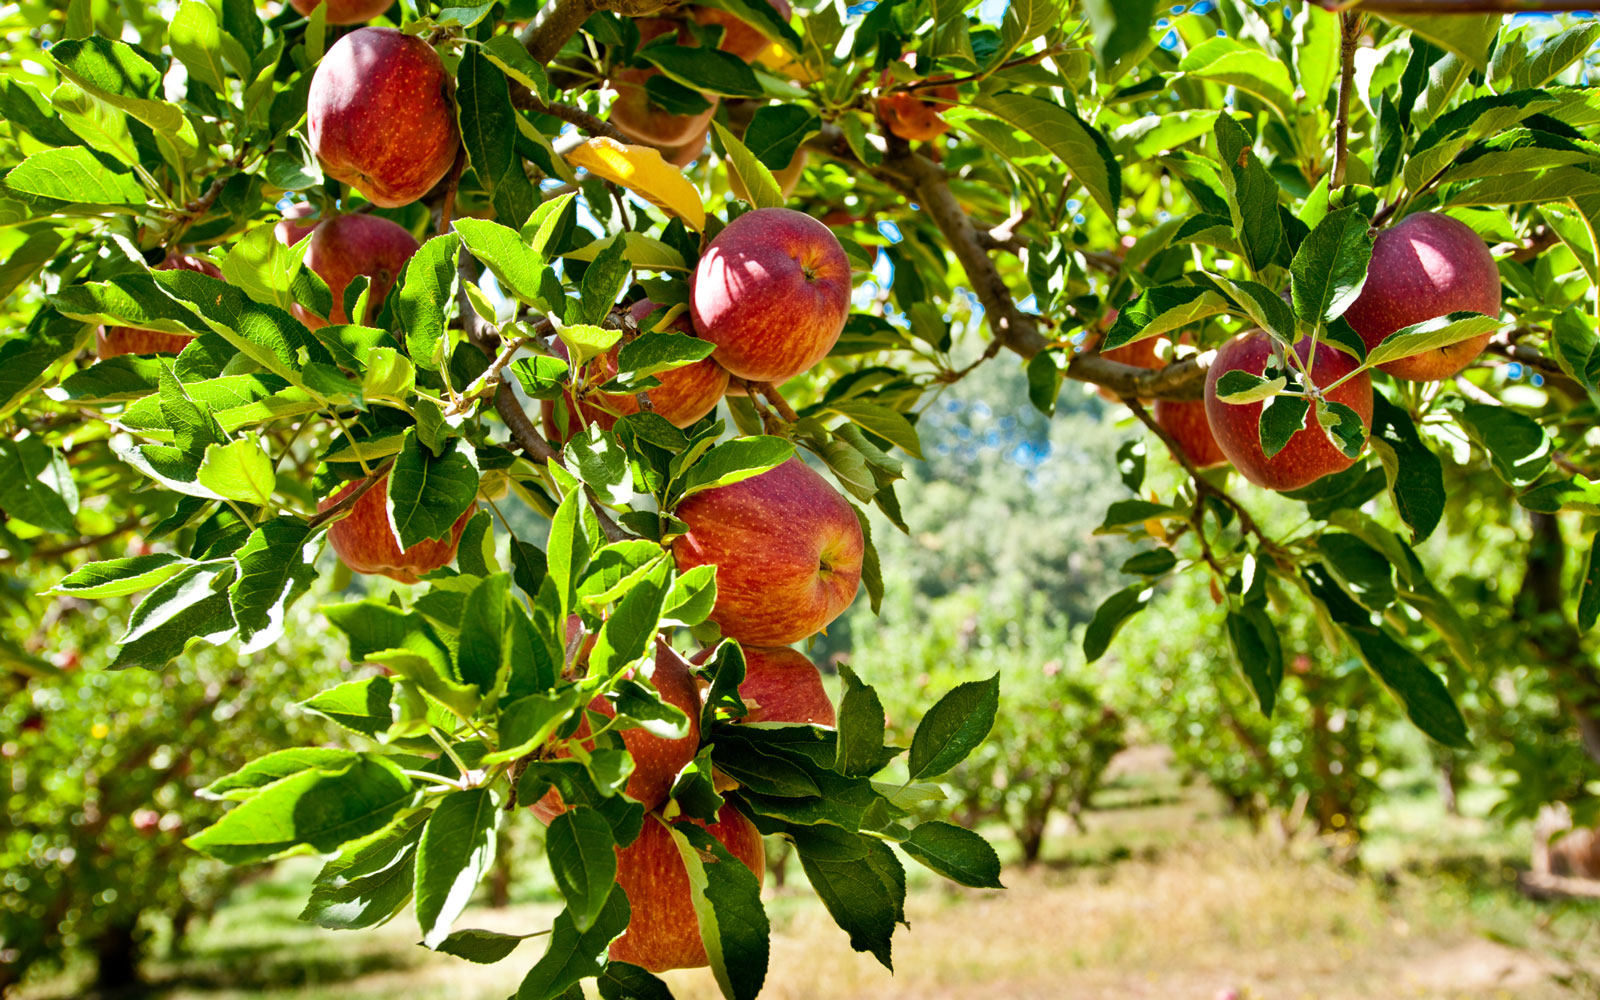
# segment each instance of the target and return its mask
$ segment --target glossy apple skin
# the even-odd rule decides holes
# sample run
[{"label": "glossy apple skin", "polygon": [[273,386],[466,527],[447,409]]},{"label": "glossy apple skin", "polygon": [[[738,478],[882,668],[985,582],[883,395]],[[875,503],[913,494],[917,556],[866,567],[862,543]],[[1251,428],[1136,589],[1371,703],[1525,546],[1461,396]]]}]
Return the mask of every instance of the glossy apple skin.
[{"label": "glossy apple skin", "polygon": [[691,279],[691,313],[696,333],[718,346],[714,358],[735,377],[779,383],[810,369],[825,357],[837,341],[849,312],[851,285],[850,265],[837,238],[820,222],[803,213],[783,208],[766,208],[749,212],[732,221],[713,241],[702,256]]},{"label": "glossy apple skin", "polygon": [[[729,375],[712,357],[656,375],[662,384],[645,392],[655,413],[680,428],[689,427],[714,409],[727,390]],[[568,435],[562,435],[556,420],[556,409],[553,401],[547,400],[541,402],[541,419],[547,438],[561,444],[583,425],[593,423],[609,431],[620,416],[640,412],[638,395],[596,392],[579,403],[569,391],[566,396],[569,418]],[[591,370],[602,385],[618,373],[619,345],[606,354],[589,362]],[[635,323],[643,322],[656,307],[649,299],[641,299],[629,309]],[[691,335],[695,333],[685,312],[672,325],[671,330]],[[568,356],[565,345],[558,339],[552,343],[552,352],[565,360]]]},{"label": "glossy apple skin", "polygon": [[836,711],[824,687],[820,670],[807,656],[789,647],[743,646],[747,674],[738,689],[749,713],[740,721],[746,723],[801,723],[833,727],[836,723]]},{"label": "glossy apple skin", "polygon": [[711,616],[725,635],[746,644],[786,646],[820,632],[852,603],[859,585],[864,545],[861,529],[852,506],[817,473],[795,457],[759,476],[690,496],[673,511],[690,529],[672,543],[678,572],[715,563],[718,593]]},{"label": "glossy apple skin", "polygon": [[[609,946],[611,960],[638,965],[652,972],[707,966],[708,962],[694,909],[689,875],[672,834],[657,815],[649,815],[635,843],[617,850],[618,866],[617,880],[629,899],[631,915],[627,931]],[[754,824],[728,803],[719,811],[717,822],[708,826],[696,820],[686,820],[702,826],[736,858],[754,872],[759,882],[764,881],[765,857],[762,839]],[[709,858],[704,864],[726,863]]]},{"label": "glossy apple skin", "polygon": [[392,221],[376,216],[361,214],[336,216],[315,226],[304,262],[328,285],[333,305],[329,318],[325,320],[297,303],[290,310],[311,329],[350,322],[344,306],[344,294],[351,281],[363,274],[369,279],[368,323],[375,321],[384,299],[397,282],[407,262],[420,246],[411,233]]},{"label": "glossy apple skin", "polygon": [[385,27],[364,27],[344,36],[330,47],[318,66],[309,89],[307,107],[310,146],[329,176],[349,184],[377,206],[396,207],[412,203],[432,188],[452,168],[460,143],[453,96],[453,81],[434,49],[420,38]]},{"label": "glossy apple skin", "polygon": [[282,218],[274,227],[274,237],[285,246],[294,246],[317,228],[318,222],[314,217],[316,209],[311,203],[300,202],[291,205],[283,211]]},{"label": "glossy apple skin", "polygon": [[1151,415],[1157,424],[1171,435],[1189,462],[1200,470],[1227,464],[1228,459],[1218,444],[1209,424],[1204,400],[1180,401],[1157,400],[1152,404]]},{"label": "glossy apple skin", "polygon": [[[653,735],[641,728],[622,729],[619,734],[634,762],[634,770],[625,787],[625,794],[652,810],[666,801],[676,776],[694,757],[699,747],[701,696],[686,661],[658,636],[656,643],[656,654],[650,679],[666,702],[684,711],[690,718],[689,733],[681,739],[669,740]],[[551,789],[529,809],[541,822],[548,823],[566,809],[559,792]],[[615,710],[604,697],[595,697],[588,708],[609,718],[615,716]],[[580,723],[575,735],[580,741],[589,735],[590,729],[586,718]],[[557,758],[570,757],[570,753],[563,745],[553,754]],[[594,645],[586,640],[583,656]],[[593,749],[593,744],[585,742],[587,749]],[[573,633],[569,621],[569,636]]]},{"label": "glossy apple skin", "polygon": [[[696,7],[692,15],[700,25],[723,25],[724,33],[718,48],[736,56],[748,63],[754,60],[770,43],[766,36],[743,20],[726,11],[707,7]],[[792,7],[788,0],[770,0],[781,20],[788,21],[792,13]]]},{"label": "glossy apple skin", "polygon": [[[177,354],[195,338],[191,335],[139,329],[130,327],[101,327],[97,329],[96,340],[97,356],[101,361],[122,355]],[[153,270],[187,270],[201,273],[220,280],[223,276],[220,270],[208,260],[201,257],[188,255],[170,255]]]},{"label": "glossy apple skin", "polygon": [[[1343,316],[1371,349],[1400,328],[1454,312],[1467,311],[1499,316],[1502,302],[1500,278],[1495,262],[1483,240],[1466,223],[1442,214],[1418,211],[1376,236],[1367,281],[1362,292]],[[1415,381],[1436,381],[1454,377],[1480,355],[1492,336],[1491,332],[1461,342],[1383,364],[1379,368],[1397,378]]]},{"label": "glossy apple skin", "polygon": [[393,0],[290,0],[291,6],[300,13],[309,16],[318,6],[327,3],[326,23],[332,25],[360,24],[371,20],[386,12],[393,3]]},{"label": "glossy apple skin", "polygon": [[[1264,373],[1274,342],[1266,333],[1258,330],[1245,333],[1220,347],[1207,373],[1204,404],[1209,425],[1223,454],[1248,481],[1268,489],[1287,491],[1301,488],[1327,475],[1347,468],[1355,461],[1337,448],[1317,424],[1314,411],[1307,414],[1305,427],[1295,433],[1280,452],[1269,458],[1264,455],[1259,439],[1259,416],[1264,403],[1230,404],[1216,398],[1216,383],[1227,371],[1242,370],[1259,376]],[[1327,386],[1359,367],[1352,357],[1324,343],[1317,349],[1310,376],[1317,386]],[[1328,399],[1351,406],[1370,430],[1373,407],[1370,375],[1363,372],[1327,394]],[[1303,362],[1309,352],[1310,340],[1305,338],[1294,347]]]},{"label": "glossy apple skin", "polygon": [[[389,523],[385,502],[390,478],[386,475],[357,501],[349,513],[329,528],[329,541],[341,560],[352,570],[364,574],[380,574],[404,583],[416,583],[422,575],[445,566],[454,559],[461,534],[475,510],[474,504],[461,514],[445,538],[424,540],[402,551]],[[342,500],[360,485],[361,480],[354,480],[319,503],[319,511],[325,510]]]}]

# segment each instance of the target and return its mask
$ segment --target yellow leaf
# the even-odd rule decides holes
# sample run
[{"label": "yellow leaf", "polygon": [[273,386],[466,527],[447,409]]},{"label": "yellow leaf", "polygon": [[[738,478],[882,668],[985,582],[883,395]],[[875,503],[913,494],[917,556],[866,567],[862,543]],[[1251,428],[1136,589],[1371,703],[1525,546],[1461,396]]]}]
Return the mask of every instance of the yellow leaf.
[{"label": "yellow leaf", "polygon": [[703,231],[706,218],[704,206],[696,190],[679,169],[666,163],[658,150],[650,147],[624,144],[604,136],[590,139],[567,154],[566,159],[572,166],[586,168],[591,174],[624,186],[653,204],[682,219],[685,224],[698,231]]}]

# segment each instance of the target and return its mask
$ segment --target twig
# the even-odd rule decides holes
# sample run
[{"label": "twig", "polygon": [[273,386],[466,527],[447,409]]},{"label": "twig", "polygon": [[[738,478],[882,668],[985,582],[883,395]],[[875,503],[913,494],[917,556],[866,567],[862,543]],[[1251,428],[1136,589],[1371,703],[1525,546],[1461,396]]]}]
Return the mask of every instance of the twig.
[{"label": "twig", "polygon": [[582,131],[593,136],[608,137],[625,144],[633,144],[634,140],[610,123],[588,112],[573,106],[555,102],[547,103],[540,100],[529,91],[515,91],[513,97],[513,103],[518,106],[552,116],[572,124]]},{"label": "twig", "polygon": [[309,530],[315,530],[345,516],[365,494],[387,475],[395,463],[392,458],[364,478],[356,488],[332,506],[318,513],[309,520],[307,526]]},{"label": "twig", "polygon": [[[80,538],[74,542],[33,549],[28,554],[28,559],[54,558],[101,544],[138,527],[139,517],[132,517],[120,523],[109,531],[102,534]],[[20,561],[21,555],[8,553],[5,557],[0,557],[0,565],[7,565]]]},{"label": "twig", "polygon": [[1341,13],[1341,70],[1339,83],[1333,172],[1330,182],[1331,188],[1341,189],[1345,186],[1349,151],[1348,146],[1349,120],[1351,93],[1354,87],[1354,57],[1363,21],[1362,14],[1351,12]]},{"label": "twig", "polygon": [[1054,46],[1026,56],[1013,58],[987,71],[962,77],[943,79],[930,78],[914,82],[899,84],[889,88],[885,93],[906,92],[945,86],[957,86],[974,82],[980,82],[995,73],[1019,66],[1034,64],[1068,51],[1068,46]]},{"label": "twig", "polygon": [[777,387],[771,382],[748,382],[747,385],[749,389],[759,393],[769,401],[784,421],[792,424],[799,420],[798,414],[782,395]]},{"label": "twig", "polygon": [[551,0],[518,35],[518,40],[533,57],[542,64],[548,64],[598,7],[590,0]]},{"label": "twig", "polygon": [[460,178],[466,162],[466,152],[464,144],[459,150],[446,182],[444,193],[440,202],[438,223],[435,234],[442,234],[449,231],[454,210],[455,201]]}]

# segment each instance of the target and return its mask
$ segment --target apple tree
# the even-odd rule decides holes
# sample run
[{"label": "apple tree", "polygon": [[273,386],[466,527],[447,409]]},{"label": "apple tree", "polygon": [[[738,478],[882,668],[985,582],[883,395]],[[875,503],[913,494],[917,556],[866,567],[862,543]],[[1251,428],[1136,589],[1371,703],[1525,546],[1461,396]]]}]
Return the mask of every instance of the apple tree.
[{"label": "apple tree", "polygon": [[[341,746],[283,746],[207,786],[226,807],[187,846],[241,866],[304,851],[327,856],[304,915],[330,929],[366,928],[412,908],[425,946],[478,962],[515,961],[523,998],[576,996],[590,977],[605,997],[666,995],[653,971],[708,964],[727,996],[758,994],[769,954],[760,835],[784,837],[850,945],[888,965],[906,890],[903,856],[967,886],[998,887],[999,863],[982,837],[920,808],[986,735],[999,709],[998,678],[975,673],[924,704],[905,747],[890,744],[870,662],[844,674],[839,704],[816,704],[816,668],[790,647],[819,635],[861,592],[876,607],[885,575],[869,527],[904,526],[897,484],[924,447],[918,420],[943,387],[982,365],[1025,365],[1031,401],[1048,414],[1068,381],[1099,385],[1150,432],[1111,455],[1124,489],[1096,530],[1142,543],[1083,634],[1089,661],[1180,572],[1207,577],[1219,611],[1202,643],[1230,648],[1260,713],[1271,715],[1285,674],[1280,619],[1310,610],[1327,646],[1349,650],[1427,737],[1452,748],[1472,740],[1450,673],[1479,670],[1472,624],[1434,578],[1428,555],[1475,519],[1495,519],[1526,555],[1516,654],[1533,661],[1594,756],[1600,756],[1600,686],[1585,633],[1600,613],[1600,570],[1578,555],[1580,518],[1600,511],[1592,470],[1600,101],[1586,83],[1594,23],[1503,23],[1496,2],[1199,3],[1173,14],[1150,0],[980,3],[595,0],[183,2],[167,7],[31,0],[6,12],[0,289],[17,321],[0,342],[0,541],[10,558],[63,565],[56,592],[81,600],[142,593],[103,668],[185,672],[201,647],[270,651],[322,572],[363,574],[367,596],[322,607],[320,621],[359,671],[300,702],[347,731]],[[545,853],[566,905],[527,958],[519,936],[455,926],[517,807],[549,822]],[[1284,492],[1305,514],[1289,522],[1257,516],[1259,488]],[[132,535],[149,550],[116,556],[106,544]],[[1503,578],[1506,559],[1487,556],[1472,572]]]}]

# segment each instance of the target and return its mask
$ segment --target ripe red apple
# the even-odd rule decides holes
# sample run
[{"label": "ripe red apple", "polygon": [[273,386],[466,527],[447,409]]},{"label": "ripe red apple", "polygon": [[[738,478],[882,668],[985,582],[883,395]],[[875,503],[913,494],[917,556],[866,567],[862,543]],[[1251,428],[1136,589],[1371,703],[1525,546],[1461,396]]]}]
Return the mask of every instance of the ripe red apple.
[{"label": "ripe red apple", "polygon": [[[886,69],[880,78],[880,87],[886,91],[877,99],[876,108],[879,120],[896,136],[907,141],[926,141],[935,139],[947,132],[950,127],[939,112],[959,103],[959,91],[955,85],[921,87],[913,91],[889,91],[895,84],[894,78]],[[935,80],[951,79],[947,73],[930,79]]]},{"label": "ripe red apple", "polygon": [[[1259,438],[1259,418],[1264,403],[1229,404],[1217,398],[1216,385],[1222,375],[1235,369],[1262,376],[1277,343],[1264,332],[1256,329],[1233,339],[1219,348],[1207,374],[1204,403],[1209,425],[1223,454],[1252,484],[1283,492],[1302,488],[1326,475],[1347,469],[1354,461],[1338,449],[1318,425],[1314,411],[1307,414],[1305,426],[1293,434],[1285,446],[1271,458],[1265,457]],[[1351,407],[1370,430],[1373,407],[1371,380],[1365,371],[1325,394],[1329,400]],[[1352,357],[1325,343],[1318,346],[1310,372],[1311,381],[1320,387],[1329,385],[1359,367]],[[1302,339],[1294,348],[1303,363],[1309,354],[1310,339]]]},{"label": "ripe red apple", "polygon": [[328,175],[353,187],[374,204],[386,207],[404,206],[418,199],[446,175],[453,165],[460,145],[453,95],[454,84],[436,51],[424,40],[387,27],[364,27],[342,37],[327,50],[314,74],[307,98],[308,133],[311,147]]},{"label": "ripe red apple", "polygon": [[327,284],[332,297],[332,311],[326,320],[297,303],[291,308],[294,315],[312,329],[350,322],[344,303],[344,294],[351,281],[361,274],[369,279],[367,323],[374,323],[386,296],[399,279],[407,262],[420,246],[411,233],[394,222],[373,215],[360,214],[335,216],[315,226],[304,262]]},{"label": "ripe red apple", "polygon": [[[195,338],[191,335],[170,333],[126,327],[102,327],[97,330],[97,354],[100,361],[123,355],[176,354]],[[180,269],[198,272],[220,280],[223,276],[221,271],[207,259],[196,256],[171,254],[153,270],[167,270]]]},{"label": "ripe red apple", "polygon": [[679,573],[700,565],[716,564],[717,597],[710,617],[728,637],[750,644],[776,646],[791,644],[819,632],[841,614],[855,598],[859,583],[865,542],[852,505],[797,456],[760,475],[690,496],[673,511],[690,529],[672,543]]},{"label": "ripe red apple", "polygon": [[749,712],[741,722],[801,723],[828,726],[836,725],[835,709],[824,687],[820,670],[805,655],[789,647],[742,646],[746,665],[745,679],[737,689]]},{"label": "ripe red apple", "polygon": [[1172,437],[1186,458],[1199,470],[1226,464],[1228,460],[1213,435],[1208,419],[1204,400],[1182,401],[1156,400],[1152,407],[1151,414],[1156,423]]},{"label": "ripe red apple", "polygon": [[[365,23],[382,14],[393,4],[393,0],[327,0],[326,24],[341,25]],[[319,6],[323,4],[325,0],[290,0],[291,6],[301,14],[308,16]]]},{"label": "ripe red apple", "polygon": [[[729,374],[712,357],[655,375],[662,384],[645,392],[655,413],[680,428],[689,427],[714,409],[728,387]],[[547,436],[551,441],[563,442],[581,426],[594,423],[609,431],[619,416],[640,412],[639,397],[629,394],[595,393],[578,402],[569,391],[566,396],[569,418],[568,436],[560,435],[553,401],[543,401],[541,406],[542,422]],[[618,373],[619,345],[606,354],[589,361],[590,370],[602,385]],[[649,299],[641,299],[629,309],[635,323],[643,322],[656,307]],[[685,312],[671,326],[674,331],[693,335],[693,328]],[[565,345],[558,339],[552,345],[553,352],[564,359],[568,357]]]},{"label": "ripe red apple", "polygon": [[[786,200],[793,192],[803,174],[807,159],[806,151],[802,148],[798,148],[788,164],[782,168],[771,172],[783,196]],[[730,169],[728,175],[730,189],[736,198],[745,201],[750,200],[747,188],[736,172]]]},{"label": "ripe red apple", "polygon": [[734,376],[754,381],[781,382],[807,370],[824,358],[836,343],[849,311],[851,284],[850,264],[837,238],[822,223],[805,214],[785,208],[765,208],[746,213],[729,224],[708,246],[691,279],[691,314],[696,332],[718,346],[714,358]]},{"label": "ripe red apple", "polygon": [[709,121],[705,128],[696,136],[680,146],[665,147],[661,150],[664,160],[676,167],[686,170],[695,163],[704,152],[707,146],[710,125]]},{"label": "ripe red apple", "polygon": [[308,202],[299,202],[291,205],[283,211],[282,218],[274,227],[275,239],[287,246],[293,246],[316,229],[318,222],[313,217],[317,208]]},{"label": "ripe red apple", "polygon": [[[608,114],[608,121],[636,142],[658,147],[680,147],[690,145],[699,137],[703,137],[720,100],[716,95],[703,95],[711,106],[700,112],[688,115],[674,114],[651,102],[646,87],[648,80],[662,75],[655,67],[619,67],[614,69],[610,81],[617,94]],[[693,41],[685,23],[677,19],[649,17],[635,19],[641,38],[641,46],[655,38],[676,31],[679,44],[689,44]]]},{"label": "ripe red apple", "polygon": [[[1470,311],[1498,317],[1501,306],[1501,283],[1495,262],[1485,243],[1465,222],[1440,214],[1418,211],[1376,236],[1367,280],[1362,292],[1343,316],[1371,349],[1400,328],[1459,311]],[[1378,366],[1396,378],[1417,381],[1436,381],[1454,377],[1480,355],[1493,334],[1486,334]]]},{"label": "ripe red apple", "polygon": [[[656,653],[650,679],[665,701],[685,712],[691,721],[686,737],[675,740],[664,739],[639,728],[622,729],[619,735],[635,763],[624,793],[644,805],[647,810],[655,809],[666,801],[678,772],[693,759],[699,747],[700,694],[686,661],[658,636],[656,642]],[[529,810],[546,825],[566,808],[560,795],[553,787],[537,802]],[[615,716],[615,710],[604,697],[595,697],[588,708],[609,718]],[[580,723],[575,735],[580,741],[589,735],[590,729],[586,718]],[[563,746],[555,750],[555,758],[570,757],[570,752]],[[586,642],[583,657],[593,644]],[[587,749],[593,749],[593,742],[585,742]],[[569,636],[573,634],[569,621]]]},{"label": "ripe red apple", "polygon": [[[693,16],[700,25],[723,25],[724,33],[718,49],[737,56],[748,63],[754,60],[770,43],[766,36],[743,20],[724,10],[706,7],[695,7]],[[771,0],[771,5],[782,20],[788,21],[793,11],[789,0]]]},{"label": "ripe red apple", "polygon": [[[652,972],[707,966],[708,962],[693,905],[692,889],[682,856],[669,829],[656,815],[647,816],[639,837],[629,846],[618,850],[618,882],[630,902],[631,916],[627,931],[610,945],[611,960],[638,965]],[[708,826],[697,820],[686,820],[701,826],[756,875],[758,882],[764,880],[765,856],[761,834],[749,820],[728,803],[719,811],[717,822]],[[728,863],[711,859],[704,864]]]},{"label": "ripe red apple", "polygon": [[[462,512],[445,538],[424,540],[402,551],[390,524],[386,508],[389,479],[387,474],[356,501],[348,514],[329,528],[329,541],[342,561],[352,570],[366,574],[381,574],[404,583],[416,583],[422,575],[444,566],[454,559],[461,534],[474,511],[475,505]],[[325,510],[342,500],[361,484],[356,479],[319,503],[319,511]]]}]

